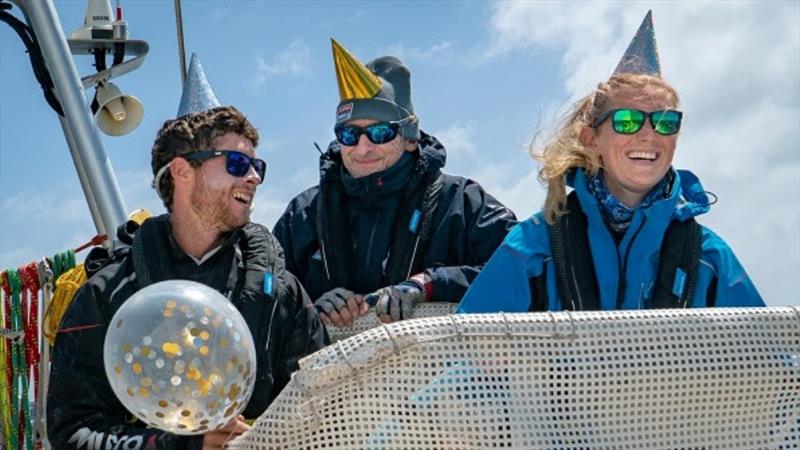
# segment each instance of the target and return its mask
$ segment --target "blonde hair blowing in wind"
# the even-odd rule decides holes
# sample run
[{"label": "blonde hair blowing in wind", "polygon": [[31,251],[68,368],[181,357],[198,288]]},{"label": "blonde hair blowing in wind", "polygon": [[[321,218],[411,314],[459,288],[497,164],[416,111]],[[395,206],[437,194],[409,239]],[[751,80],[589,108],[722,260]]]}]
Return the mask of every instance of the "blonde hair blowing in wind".
[{"label": "blonde hair blowing in wind", "polygon": [[582,129],[591,126],[594,121],[608,110],[613,101],[620,92],[638,91],[643,96],[648,96],[654,93],[665,94],[672,108],[677,107],[679,102],[678,95],[674,88],[661,78],[649,75],[624,73],[614,75],[607,81],[600,83],[594,92],[575,103],[566,116],[552,140],[539,151],[533,151],[533,157],[543,163],[538,173],[539,181],[548,188],[544,208],[544,216],[548,223],[553,224],[562,215],[566,213],[566,174],[574,168],[582,168],[591,176],[596,175],[601,167],[601,163],[595,154],[589,150],[581,143],[580,136]]}]

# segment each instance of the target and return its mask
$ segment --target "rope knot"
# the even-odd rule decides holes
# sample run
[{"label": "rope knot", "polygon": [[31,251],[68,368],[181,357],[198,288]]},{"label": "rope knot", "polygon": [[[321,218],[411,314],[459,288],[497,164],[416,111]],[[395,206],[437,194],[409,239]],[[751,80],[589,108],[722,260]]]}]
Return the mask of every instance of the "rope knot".
[{"label": "rope knot", "polygon": [[28,289],[32,293],[39,291],[41,287],[39,283],[38,268],[36,263],[33,262],[19,268],[19,273],[23,283],[23,287]]},{"label": "rope knot", "polygon": [[0,289],[1,287],[6,296],[10,296],[11,294],[11,288],[8,279],[7,275],[7,271],[2,271],[4,272],[0,272]]}]

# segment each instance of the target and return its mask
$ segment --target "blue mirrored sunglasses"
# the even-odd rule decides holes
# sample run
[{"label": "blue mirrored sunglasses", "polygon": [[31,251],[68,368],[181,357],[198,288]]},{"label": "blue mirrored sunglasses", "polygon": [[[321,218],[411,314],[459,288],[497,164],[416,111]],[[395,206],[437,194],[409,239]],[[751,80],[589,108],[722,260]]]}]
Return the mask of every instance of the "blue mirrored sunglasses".
[{"label": "blue mirrored sunglasses", "polygon": [[189,161],[205,161],[217,157],[224,156],[226,160],[226,169],[229,174],[236,177],[242,177],[246,176],[251,166],[253,167],[260,178],[260,184],[264,181],[266,173],[267,163],[261,159],[251,157],[241,152],[233,150],[204,150],[202,151],[196,151],[180,155],[183,158]]},{"label": "blue mirrored sunglasses", "polygon": [[414,120],[415,116],[412,115],[400,121],[382,122],[375,123],[364,127],[353,125],[345,125],[335,127],[334,132],[339,143],[346,146],[353,146],[357,145],[361,135],[366,135],[369,141],[375,144],[384,144],[390,142],[398,135],[400,127]]}]

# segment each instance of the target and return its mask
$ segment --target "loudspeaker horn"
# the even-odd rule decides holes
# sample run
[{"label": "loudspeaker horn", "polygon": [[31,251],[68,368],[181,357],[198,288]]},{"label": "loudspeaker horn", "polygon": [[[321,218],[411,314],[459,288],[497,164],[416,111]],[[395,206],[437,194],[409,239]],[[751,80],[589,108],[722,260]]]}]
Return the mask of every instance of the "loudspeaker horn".
[{"label": "loudspeaker horn", "polygon": [[96,95],[97,107],[97,111],[95,116],[97,125],[101,131],[110,136],[120,136],[128,133],[137,127],[140,123],[143,117],[143,108],[142,104],[136,97],[122,94],[119,88],[111,82],[98,84]]}]

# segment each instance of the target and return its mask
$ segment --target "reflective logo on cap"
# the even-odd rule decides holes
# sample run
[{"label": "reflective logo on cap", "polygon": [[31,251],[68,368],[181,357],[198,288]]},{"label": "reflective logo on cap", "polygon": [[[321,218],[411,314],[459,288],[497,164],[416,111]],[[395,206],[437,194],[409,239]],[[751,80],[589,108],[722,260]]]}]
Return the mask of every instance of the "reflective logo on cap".
[{"label": "reflective logo on cap", "polygon": [[340,105],[337,110],[336,117],[336,121],[339,122],[348,120],[351,118],[353,110],[353,103],[345,103],[347,104]]}]

